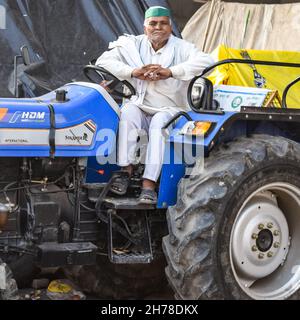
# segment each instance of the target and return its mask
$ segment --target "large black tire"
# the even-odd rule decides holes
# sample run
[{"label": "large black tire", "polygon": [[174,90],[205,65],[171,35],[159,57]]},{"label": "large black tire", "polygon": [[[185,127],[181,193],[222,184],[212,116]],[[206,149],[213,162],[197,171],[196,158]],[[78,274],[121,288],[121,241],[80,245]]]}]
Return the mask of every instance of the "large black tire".
[{"label": "large black tire", "polygon": [[[167,214],[169,233],[163,240],[163,247],[167,260],[166,276],[175,292],[175,297],[181,299],[251,299],[242,289],[235,278],[230,258],[230,237],[234,222],[241,207],[248,197],[254,192],[265,185],[278,182],[288,183],[300,189],[300,145],[285,138],[262,135],[255,135],[249,138],[240,138],[227,144],[219,145],[205,161],[205,166],[203,172],[182,179],[179,185],[177,205],[169,208]],[[299,290],[285,298],[296,299],[300,297]],[[200,164],[196,164],[195,168],[196,172]]]}]

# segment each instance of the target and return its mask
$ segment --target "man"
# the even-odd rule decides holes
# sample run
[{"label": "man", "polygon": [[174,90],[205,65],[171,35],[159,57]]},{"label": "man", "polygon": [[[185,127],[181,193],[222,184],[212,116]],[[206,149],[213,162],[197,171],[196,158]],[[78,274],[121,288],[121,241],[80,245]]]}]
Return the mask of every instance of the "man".
[{"label": "man", "polygon": [[[144,35],[137,36],[125,35],[120,37],[117,41],[110,43],[109,47],[110,51],[105,52],[98,58],[96,65],[103,67],[120,79],[130,81],[135,87],[138,94],[122,107],[119,131],[118,164],[128,173],[128,178],[132,175],[139,130],[144,130],[148,133],[149,141],[147,148],[142,190],[139,200],[142,203],[156,203],[157,197],[155,190],[162,166],[165,146],[163,137],[160,130],[169,121],[172,116],[181,111],[189,111],[187,100],[187,88],[190,80],[208,66],[214,62],[210,56],[199,51],[194,45],[172,35],[172,27],[169,9],[158,6],[148,8],[145,14]],[[130,179],[125,177],[115,181],[112,186],[112,191],[118,194],[126,194]]]}]

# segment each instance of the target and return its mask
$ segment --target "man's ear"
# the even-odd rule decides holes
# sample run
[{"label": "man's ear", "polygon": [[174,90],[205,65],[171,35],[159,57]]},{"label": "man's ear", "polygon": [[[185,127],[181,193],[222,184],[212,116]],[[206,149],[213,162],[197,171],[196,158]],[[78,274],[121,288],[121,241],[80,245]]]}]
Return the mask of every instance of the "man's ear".
[{"label": "man's ear", "polygon": [[146,27],[144,25],[144,33],[146,36]]}]

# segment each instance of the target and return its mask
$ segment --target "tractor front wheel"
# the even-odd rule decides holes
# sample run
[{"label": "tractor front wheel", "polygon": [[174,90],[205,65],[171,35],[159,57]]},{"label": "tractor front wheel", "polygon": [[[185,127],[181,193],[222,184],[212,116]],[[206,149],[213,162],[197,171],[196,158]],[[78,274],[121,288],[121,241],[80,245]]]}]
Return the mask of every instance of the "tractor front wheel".
[{"label": "tractor front wheel", "polygon": [[206,162],[203,172],[198,172],[200,167],[196,165],[191,176],[185,178],[180,182],[177,204],[169,209],[167,213],[169,235],[164,238],[163,247],[168,263],[166,270],[167,277],[178,298],[187,299],[299,299],[300,275],[300,258],[299,254],[300,240],[300,145],[285,138],[262,135],[257,135],[250,138],[241,138],[228,144],[221,145],[212,152]]}]

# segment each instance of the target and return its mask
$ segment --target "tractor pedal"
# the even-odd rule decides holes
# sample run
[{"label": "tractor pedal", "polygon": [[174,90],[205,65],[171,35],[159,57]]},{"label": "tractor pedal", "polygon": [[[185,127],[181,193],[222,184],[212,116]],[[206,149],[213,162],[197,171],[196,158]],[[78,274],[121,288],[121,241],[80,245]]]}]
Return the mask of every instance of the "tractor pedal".
[{"label": "tractor pedal", "polygon": [[115,171],[117,172],[113,172],[111,179],[109,181],[102,190],[96,202],[96,206],[95,204],[96,211],[98,211],[100,210],[104,200],[109,192],[112,184],[117,178],[128,175],[129,174],[125,171]]},{"label": "tractor pedal", "polygon": [[[109,209],[107,213],[108,213],[108,242],[109,258],[112,263],[119,264],[137,264],[135,263],[144,264],[149,263],[153,260],[153,256],[151,242],[151,238],[148,220],[146,212],[142,212],[138,214],[135,225],[139,226],[139,230],[133,235],[129,229],[128,225],[124,230],[128,229],[126,238],[130,241],[130,237],[132,240],[130,246],[125,248],[121,248],[113,242],[115,241],[117,232],[114,230],[116,222],[114,221],[120,219],[120,217],[116,215],[116,211],[113,209]],[[122,217],[121,220],[126,223]]]}]

